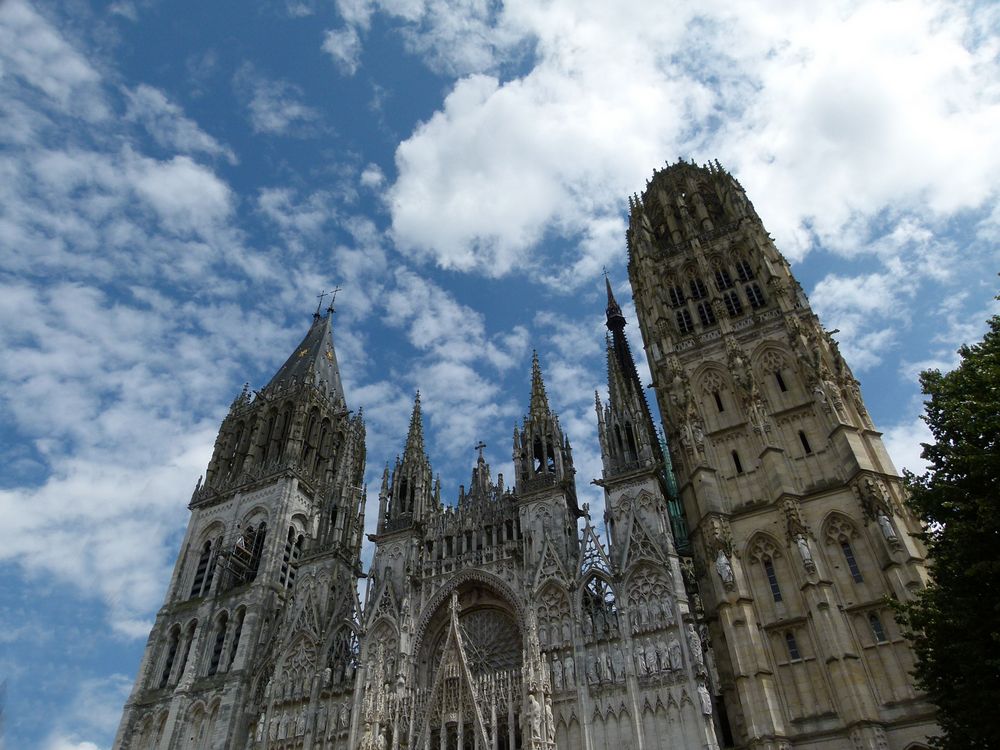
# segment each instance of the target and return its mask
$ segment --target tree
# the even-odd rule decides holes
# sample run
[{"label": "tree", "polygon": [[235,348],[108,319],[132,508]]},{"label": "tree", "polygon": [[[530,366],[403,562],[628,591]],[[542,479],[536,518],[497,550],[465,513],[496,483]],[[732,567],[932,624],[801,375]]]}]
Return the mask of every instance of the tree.
[{"label": "tree", "polygon": [[926,524],[923,536],[930,556],[930,584],[910,603],[898,606],[901,620],[913,641],[917,660],[915,675],[917,684],[939,708],[939,722],[944,734],[931,742],[935,747],[949,750],[1000,749],[1000,521],[1000,316],[994,316],[981,343],[960,348],[961,363],[946,375],[936,370],[921,373],[921,386],[926,397],[924,416],[935,442],[923,445],[923,457],[930,465],[921,477],[907,472],[911,507]]}]

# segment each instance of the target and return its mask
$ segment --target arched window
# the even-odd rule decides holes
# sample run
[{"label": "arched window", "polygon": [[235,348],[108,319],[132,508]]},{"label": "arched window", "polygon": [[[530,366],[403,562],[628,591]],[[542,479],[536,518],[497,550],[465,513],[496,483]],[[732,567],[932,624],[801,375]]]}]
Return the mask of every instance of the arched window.
[{"label": "arched window", "polygon": [[854,582],[859,583],[863,582],[863,577],[855,557],[853,549],[849,541],[846,537],[842,536],[839,541],[843,553],[850,572]]},{"label": "arched window", "polygon": [[290,526],[284,547],[282,563],[280,574],[280,585],[290,588],[294,581],[297,563],[303,544],[304,536],[298,532],[294,526]]},{"label": "arched window", "polygon": [[262,444],[261,463],[265,464],[270,458],[276,419],[276,415],[272,413],[267,418],[264,433],[264,439]]},{"label": "arched window", "polygon": [[693,320],[690,311],[687,309],[680,309],[675,312],[675,317],[678,330],[681,335],[686,335],[692,333],[694,330]]},{"label": "arched window", "polygon": [[741,258],[742,259],[737,259],[735,264],[738,278],[742,282],[747,282],[754,278],[753,270],[747,261]]},{"label": "arched window", "polygon": [[728,291],[723,294],[723,300],[726,307],[727,313],[730,317],[736,317],[743,313],[743,307],[738,295],[735,291]]},{"label": "arched window", "polygon": [[725,407],[718,389],[712,391],[712,393],[718,412],[722,412],[725,411]]},{"label": "arched window", "polygon": [[707,295],[707,288],[700,278],[694,276],[689,283],[692,300],[703,300]]},{"label": "arched window", "polygon": [[670,286],[668,290],[669,303],[672,308],[677,308],[682,306],[685,301],[685,296],[682,288],[678,286]]},{"label": "arched window", "polygon": [[772,559],[769,557],[764,557],[762,561],[766,576],[774,601],[777,602],[782,602],[782,595],[775,571]]},{"label": "arched window", "polygon": [[774,376],[779,389],[782,392],[787,392],[787,386],[783,377],[780,369],[774,371]]},{"label": "arched window", "polygon": [[789,658],[789,659],[793,661],[801,659],[801,655],[793,632],[789,630],[785,632],[785,637]]},{"label": "arched window", "polygon": [[189,598],[197,597],[202,595],[204,589],[208,588],[205,582],[212,556],[212,540],[206,540],[203,545],[197,564]]},{"label": "arched window", "polygon": [[703,327],[708,327],[716,324],[716,317],[713,309],[710,303],[706,301],[702,301],[697,304],[697,309],[699,317]]},{"label": "arched window", "polygon": [[247,534],[248,550],[249,554],[247,560],[245,577],[243,582],[248,582],[254,580],[257,574],[261,561],[266,535],[266,522],[261,522],[256,529],[249,528]]},{"label": "arched window", "polygon": [[174,625],[171,629],[169,634],[165,660],[158,687],[162,688],[166,687],[169,681],[176,657],[179,646],[180,636],[180,625]]},{"label": "arched window", "polygon": [[627,460],[632,461],[636,461],[638,458],[638,452],[633,429],[630,422],[626,422],[625,429],[628,450],[626,456]]},{"label": "arched window", "polygon": [[228,615],[224,612],[217,618],[215,637],[209,666],[208,671],[208,675],[214,675],[218,670],[220,664],[224,646],[228,621]]},{"label": "arched window", "polygon": [[719,291],[723,291],[729,289],[733,286],[733,280],[727,269],[719,269],[715,270],[715,280],[716,286]]},{"label": "arched window", "polygon": [[758,284],[754,283],[750,283],[745,286],[744,290],[752,308],[759,309],[765,305],[765,298]]},{"label": "arched window", "polygon": [[871,613],[868,618],[872,633],[876,643],[887,643],[888,641],[885,630],[882,623],[879,618],[875,613]]},{"label": "arched window", "polygon": [[742,474],[744,470],[738,453],[735,449],[732,452],[732,457],[734,465],[735,470],[737,474]]},{"label": "arched window", "polygon": [[303,434],[301,453],[302,465],[308,467],[314,458],[313,454],[316,452],[318,440],[318,409],[314,408],[310,411]]},{"label": "arched window", "polygon": [[227,670],[231,668],[235,660],[239,645],[246,612],[242,607],[237,613],[235,621],[235,627],[226,665]]},{"label": "arched window", "polygon": [[178,677],[182,676],[186,667],[193,643],[195,634],[197,627],[197,620],[192,620],[185,633],[183,650],[183,654],[179,664]]}]

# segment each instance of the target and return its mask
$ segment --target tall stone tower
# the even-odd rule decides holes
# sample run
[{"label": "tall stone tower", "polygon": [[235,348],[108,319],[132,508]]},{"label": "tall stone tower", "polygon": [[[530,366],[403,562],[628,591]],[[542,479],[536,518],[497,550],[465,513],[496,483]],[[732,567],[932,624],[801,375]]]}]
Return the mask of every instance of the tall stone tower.
[{"label": "tall stone tower", "polygon": [[208,470],[191,497],[189,522],[163,607],[158,612],[114,746],[139,750],[185,748],[241,748],[288,730],[311,719],[319,700],[344,691],[351,697],[356,659],[357,577],[361,574],[359,556],[363,525],[364,422],[347,410],[333,344],[331,307],[324,315],[316,314],[304,339],[268,384],[254,394],[244,387],[222,423]]},{"label": "tall stone tower", "polygon": [[645,347],[690,530],[699,583],[719,675],[717,689],[726,745],[773,750],[793,747],[901,750],[933,733],[933,710],[915,693],[910,676],[914,659],[884,600],[908,600],[925,584],[924,551],[913,536],[919,525],[904,507],[901,482],[865,407],[857,380],[817,317],[736,179],[717,164],[701,167],[681,162],[655,173],[642,195],[630,200],[629,272]]}]

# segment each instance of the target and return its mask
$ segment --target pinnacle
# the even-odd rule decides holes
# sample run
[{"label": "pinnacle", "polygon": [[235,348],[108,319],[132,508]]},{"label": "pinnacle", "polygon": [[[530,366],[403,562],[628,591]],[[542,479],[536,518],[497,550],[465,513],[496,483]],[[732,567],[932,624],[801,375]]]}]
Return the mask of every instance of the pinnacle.
[{"label": "pinnacle", "polygon": [[419,456],[424,454],[424,441],[422,427],[422,419],[420,395],[418,390],[415,396],[413,410],[411,415],[406,445],[404,451],[404,457],[412,451],[417,452]]},{"label": "pinnacle", "polygon": [[550,411],[538,357],[537,351],[533,351],[532,364],[532,382],[530,406],[530,410],[532,414],[544,414]]}]

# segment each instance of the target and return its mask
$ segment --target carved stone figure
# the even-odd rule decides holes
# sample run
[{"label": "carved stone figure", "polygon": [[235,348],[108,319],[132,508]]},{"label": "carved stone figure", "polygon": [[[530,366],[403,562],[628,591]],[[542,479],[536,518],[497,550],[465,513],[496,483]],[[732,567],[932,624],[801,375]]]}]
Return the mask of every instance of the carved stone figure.
[{"label": "carved stone figure", "polygon": [[699,683],[697,690],[703,715],[708,716],[712,715],[713,709],[711,696],[704,683]]},{"label": "carved stone figure", "polygon": [[895,529],[891,521],[884,511],[878,510],[877,522],[885,539],[891,543],[894,543],[898,541],[898,537]]},{"label": "carved stone figure", "polygon": [[564,676],[565,684],[568,689],[575,687],[575,665],[572,655],[567,655],[564,660]]},{"label": "carved stone figure", "polygon": [[735,578],[731,563],[724,550],[720,548],[717,553],[715,563],[716,570],[724,586],[727,590],[731,590],[735,585]]},{"label": "carved stone figure", "polygon": [[692,623],[686,624],[686,635],[689,647],[693,658],[696,664],[700,666],[704,666],[704,658],[701,641]]},{"label": "carved stone figure", "polygon": [[547,698],[545,705],[546,735],[550,743],[554,742],[555,738],[555,723],[551,703]]},{"label": "carved stone figure", "polygon": [[541,740],[541,708],[534,694],[529,694],[527,701],[527,708],[526,712],[532,740],[537,742]]},{"label": "carved stone figure", "polygon": [[795,538],[795,542],[802,562],[807,571],[811,571],[815,570],[815,563],[813,559],[812,552],[805,535],[800,533]]}]

